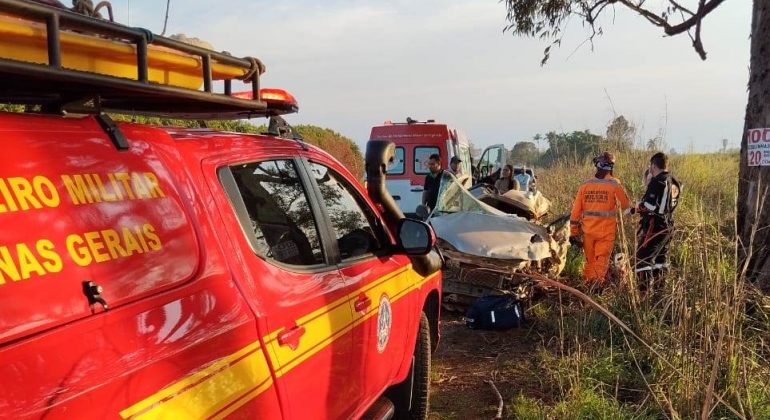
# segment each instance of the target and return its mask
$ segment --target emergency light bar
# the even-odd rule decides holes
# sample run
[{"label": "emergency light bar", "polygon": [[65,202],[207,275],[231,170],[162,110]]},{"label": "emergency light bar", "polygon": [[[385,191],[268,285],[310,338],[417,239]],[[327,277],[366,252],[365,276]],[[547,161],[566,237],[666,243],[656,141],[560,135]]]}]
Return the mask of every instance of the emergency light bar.
[{"label": "emergency light bar", "polygon": [[[278,115],[298,112],[298,102],[290,93],[282,89],[268,88],[263,88],[259,90],[259,100],[267,103],[268,109],[274,115]],[[241,92],[235,92],[230,95],[235,98],[253,100],[253,91],[243,91]]]}]

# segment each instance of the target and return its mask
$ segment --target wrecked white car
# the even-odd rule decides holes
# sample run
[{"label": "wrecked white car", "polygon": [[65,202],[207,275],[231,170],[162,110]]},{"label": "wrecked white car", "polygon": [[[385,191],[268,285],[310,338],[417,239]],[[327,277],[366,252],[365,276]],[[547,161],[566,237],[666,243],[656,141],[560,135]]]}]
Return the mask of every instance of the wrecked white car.
[{"label": "wrecked white car", "polygon": [[478,200],[492,207],[505,213],[516,215],[532,221],[538,222],[544,219],[544,217],[550,213],[550,208],[551,202],[538,190],[525,191],[519,190],[511,190],[502,194],[494,187],[488,184],[477,184],[468,190]]},{"label": "wrecked white car", "polygon": [[446,260],[444,275],[444,293],[447,301],[462,304],[472,302],[475,298],[494,292],[505,291],[526,294],[529,289],[531,274],[535,273],[554,278],[564,269],[569,244],[569,226],[567,217],[562,217],[548,225],[543,225],[539,221],[549,210],[550,202],[538,192],[510,191],[503,195],[496,194],[493,189],[483,188],[464,189],[451,174],[444,173],[436,207],[426,216],[424,211],[420,211],[434,229],[438,239],[437,243]]}]

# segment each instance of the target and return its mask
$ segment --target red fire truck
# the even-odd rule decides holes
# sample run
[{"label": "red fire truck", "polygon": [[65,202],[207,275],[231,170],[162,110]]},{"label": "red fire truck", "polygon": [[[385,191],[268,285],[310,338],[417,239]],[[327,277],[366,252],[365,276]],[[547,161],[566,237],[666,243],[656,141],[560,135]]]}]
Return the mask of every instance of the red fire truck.
[{"label": "red fire truck", "polygon": [[[0,419],[204,419],[245,418],[275,419],[426,418],[430,361],[437,344],[441,280],[433,230],[423,222],[404,218],[379,182],[378,161],[388,161],[393,147],[370,148],[369,192],[332,156],[303,142],[281,116],[298,110],[296,100],[285,91],[261,89],[262,62],[207,50],[41,2],[0,0],[0,102],[18,106],[0,114],[0,131],[5,151],[0,157],[0,371]],[[268,117],[271,123],[267,134],[255,135],[115,121],[115,113],[199,120]],[[233,83],[248,82],[249,94],[233,94]],[[215,80],[224,85],[222,94],[212,90]]]}]

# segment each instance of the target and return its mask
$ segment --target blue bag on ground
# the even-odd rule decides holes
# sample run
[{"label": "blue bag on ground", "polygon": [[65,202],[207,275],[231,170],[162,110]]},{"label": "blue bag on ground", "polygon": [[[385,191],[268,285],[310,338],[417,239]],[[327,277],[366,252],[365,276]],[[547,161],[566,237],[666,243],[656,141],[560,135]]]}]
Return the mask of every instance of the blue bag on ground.
[{"label": "blue bag on ground", "polygon": [[509,295],[491,295],[479,298],[468,310],[465,319],[466,324],[470,329],[489,330],[502,330],[519,326],[522,322],[524,317],[521,302],[513,296]]}]

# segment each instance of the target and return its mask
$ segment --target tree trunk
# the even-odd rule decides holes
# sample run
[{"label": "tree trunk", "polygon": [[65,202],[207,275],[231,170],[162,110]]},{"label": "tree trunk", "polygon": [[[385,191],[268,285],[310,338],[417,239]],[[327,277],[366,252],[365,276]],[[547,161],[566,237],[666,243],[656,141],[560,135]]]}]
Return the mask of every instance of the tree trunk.
[{"label": "tree trunk", "polygon": [[738,257],[738,275],[745,274],[747,280],[754,283],[766,291],[770,290],[770,203],[768,199],[770,192],[770,166],[748,166],[748,130],[758,128],[770,128],[770,0],[754,0],[751,36],[751,53],[748,92],[748,102],[745,119],[745,125],[741,145],[736,227],[739,240],[737,253]]}]

